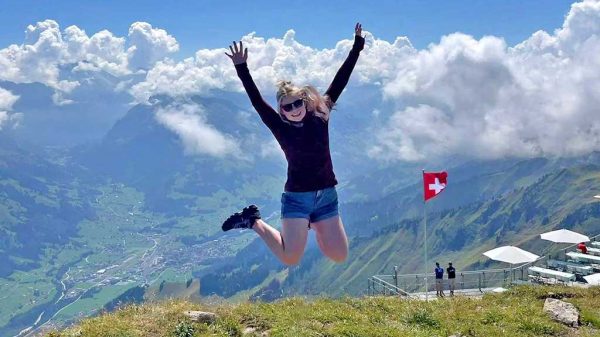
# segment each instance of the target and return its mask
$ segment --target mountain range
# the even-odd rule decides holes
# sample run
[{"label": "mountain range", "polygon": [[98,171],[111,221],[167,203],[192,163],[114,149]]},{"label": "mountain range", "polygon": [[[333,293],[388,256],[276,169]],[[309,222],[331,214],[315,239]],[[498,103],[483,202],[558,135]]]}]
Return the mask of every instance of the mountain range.
[{"label": "mountain range", "polygon": [[[198,285],[201,297],[216,296],[232,300],[251,299],[269,300],[289,295],[361,295],[365,290],[367,277],[379,273],[390,273],[394,265],[403,273],[422,272],[422,229],[423,211],[421,170],[447,170],[450,184],[441,195],[428,205],[430,259],[451,260],[462,270],[491,267],[491,263],[480,256],[484,250],[508,243],[537,251],[548,248],[536,237],[545,230],[569,227],[592,235],[599,231],[600,206],[589,197],[600,189],[600,153],[594,153],[573,158],[510,158],[490,160],[451,157],[419,162],[379,162],[366,154],[374,136],[368,132],[380,122],[361,98],[370,94],[384,115],[386,103],[376,96],[376,90],[364,89],[359,96],[348,91],[332,116],[331,131],[332,156],[339,183],[340,209],[350,241],[350,254],[346,262],[337,265],[321,256],[312,234],[301,264],[288,268],[276,260],[256,234],[250,231],[221,233],[220,225],[225,217],[251,203],[257,203],[268,222],[278,225],[280,197],[286,174],[286,162],[273,138],[253,113],[244,95],[214,91],[210,96],[184,99],[155,95],[150,103],[128,107],[125,100],[100,101],[68,122],[59,113],[76,115],[83,105],[51,105],[52,93],[40,85],[1,83],[21,97],[14,109],[25,113],[20,127],[0,131],[0,252],[5,258],[0,260],[0,298],[5,304],[0,310],[0,335],[15,335],[24,328],[46,324],[60,324],[113,307],[120,301],[137,301],[160,294],[162,281]],[[211,136],[217,129],[230,152],[218,153],[207,139],[185,131],[191,125]],[[187,296],[198,293],[185,286],[174,288]],[[88,117],[110,110],[101,123]],[[104,80],[107,89],[119,84],[108,76]],[[40,100],[51,110],[34,111]],[[82,101],[86,98],[85,85],[77,97]],[[177,124],[164,116],[182,118]]]}]

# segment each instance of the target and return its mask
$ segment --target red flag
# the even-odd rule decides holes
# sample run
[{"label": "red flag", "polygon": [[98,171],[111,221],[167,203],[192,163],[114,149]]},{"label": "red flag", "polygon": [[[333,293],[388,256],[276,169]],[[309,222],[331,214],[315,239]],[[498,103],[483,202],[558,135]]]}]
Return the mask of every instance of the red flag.
[{"label": "red flag", "polygon": [[436,196],[444,190],[447,184],[447,176],[448,176],[447,172],[423,172],[424,192],[424,200],[426,201]]}]

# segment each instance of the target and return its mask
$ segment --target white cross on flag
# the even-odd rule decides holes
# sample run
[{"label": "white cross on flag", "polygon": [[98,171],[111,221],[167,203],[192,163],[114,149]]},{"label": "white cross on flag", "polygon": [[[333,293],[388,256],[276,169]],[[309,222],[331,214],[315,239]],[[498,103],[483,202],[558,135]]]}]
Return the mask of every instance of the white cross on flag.
[{"label": "white cross on flag", "polygon": [[445,172],[423,172],[424,190],[424,200],[426,201],[436,196],[444,190],[447,184],[447,178],[448,174],[444,171]]}]

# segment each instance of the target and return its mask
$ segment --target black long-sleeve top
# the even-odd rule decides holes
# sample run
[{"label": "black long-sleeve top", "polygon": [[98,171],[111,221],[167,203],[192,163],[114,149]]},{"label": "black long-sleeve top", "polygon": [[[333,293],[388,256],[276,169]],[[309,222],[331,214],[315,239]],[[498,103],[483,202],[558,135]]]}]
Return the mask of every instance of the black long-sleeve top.
[{"label": "black long-sleeve top", "polygon": [[[250,74],[247,63],[243,63],[235,66],[238,75],[250,99],[253,106],[266,126],[271,130],[283,151],[288,162],[287,179],[284,191],[297,192],[315,191],[337,185],[330,154],[328,127],[328,122],[308,111],[302,122],[302,126],[298,127],[284,122],[278,112],[269,105],[262,97]],[[329,96],[332,105],[336,102],[349,80],[360,53],[364,46],[364,38],[360,36],[355,36],[354,44],[348,56],[336,74],[325,95]]]}]

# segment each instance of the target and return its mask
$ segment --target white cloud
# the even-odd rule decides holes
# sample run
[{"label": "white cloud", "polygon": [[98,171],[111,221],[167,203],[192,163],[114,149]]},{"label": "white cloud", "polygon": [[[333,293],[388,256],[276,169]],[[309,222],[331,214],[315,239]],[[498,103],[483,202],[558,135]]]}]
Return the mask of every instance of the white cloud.
[{"label": "white cloud", "polygon": [[372,147],[370,154],[376,158],[414,160],[456,154],[485,158],[497,158],[507,156],[573,156],[600,150],[600,119],[597,108],[600,100],[600,1],[586,1],[574,4],[562,27],[551,35],[545,32],[537,32],[527,40],[512,48],[507,47],[502,39],[495,37],[485,37],[480,40],[461,34],[453,34],[443,37],[440,43],[420,51],[405,62],[399,64],[397,75],[388,79],[383,79],[386,98],[394,102],[396,107],[386,126],[377,133],[378,144]]},{"label": "white cloud", "polygon": [[130,92],[138,102],[146,102],[150,96],[157,94],[166,94],[174,96],[184,96],[196,94],[205,94],[211,89],[233,90],[234,87],[233,74],[229,74],[227,81],[223,76],[223,72],[232,72],[226,68],[224,64],[199,68],[192,57],[179,62],[175,62],[171,60],[159,61],[153,68],[148,71],[145,81],[133,85]]},{"label": "white cloud", "polygon": [[[278,79],[291,79],[298,84],[312,84],[325,90],[333,78],[339,66],[345,58],[352,45],[352,40],[341,40],[334,49],[317,50],[299,43],[294,38],[295,34],[294,30],[290,30],[280,39],[272,38],[266,40],[252,33],[245,36],[241,39],[249,51],[249,58],[248,62],[255,80],[260,89],[267,93],[275,94],[275,85]],[[195,57],[186,59],[180,62],[169,60],[159,62],[148,72],[146,80],[133,86],[131,92],[137,101],[146,102],[150,96],[158,94],[166,94],[180,96],[208,93],[212,89],[219,89],[227,91],[241,92],[243,89],[231,61],[224,53],[230,49],[221,48],[212,50],[204,49],[197,51]]]},{"label": "white cloud", "polygon": [[19,96],[17,96],[13,94],[8,90],[1,88],[0,89],[0,110],[5,110],[3,111],[11,110],[15,102],[18,100]]},{"label": "white cloud", "polygon": [[114,36],[110,31],[104,30],[96,33],[90,37],[82,30],[75,26],[70,26],[65,31],[65,41],[68,43],[63,47],[69,51],[65,59],[59,62],[69,64],[76,64],[75,71],[81,70],[104,71],[116,76],[125,75],[131,72],[127,67],[127,57],[125,49],[125,38]]},{"label": "white cloud", "polygon": [[74,72],[81,71],[105,71],[115,76],[127,75],[141,68],[149,68],[156,62],[164,58],[169,54],[178,50],[178,45],[176,40],[161,29],[153,28],[150,24],[142,22],[135,22],[130,26],[128,38],[115,36],[111,31],[103,30],[88,37],[85,31],[76,26],[69,26],[61,32],[59,25],[55,20],[46,20],[27,27],[24,43],[20,45],[14,44],[0,50],[0,79],[20,83],[39,82],[67,94],[81,83],[75,80],[65,80],[62,72],[69,71],[71,64]]},{"label": "white cloud", "polygon": [[8,90],[0,88],[0,131],[7,124],[12,122],[14,128],[22,116],[20,113],[11,113],[14,103],[20,98]]},{"label": "white cloud", "polygon": [[237,140],[230,136],[222,133],[212,126],[207,123],[202,110],[197,104],[189,103],[174,103],[166,107],[161,107],[156,110],[156,120],[172,131],[176,133],[180,138],[184,147],[184,152],[189,155],[202,154],[210,155],[215,157],[234,156],[240,157],[239,145]]},{"label": "white cloud", "polygon": [[40,82],[61,90],[68,91],[72,90],[77,84],[76,82],[62,81],[59,78],[59,66],[61,63],[55,61],[65,58],[64,42],[57,23],[51,20],[47,20],[42,22],[38,22],[35,26],[31,25],[27,27],[24,45],[11,45],[4,49],[0,50],[0,79],[18,82]]},{"label": "white cloud", "polygon": [[[442,37],[440,42],[422,50],[415,49],[406,37],[399,37],[392,43],[378,39],[366,31],[366,46],[352,76],[350,87],[359,92],[362,84],[380,85],[387,106],[392,106],[392,112],[379,106],[372,106],[382,127],[375,130],[376,143],[371,146],[370,155],[376,158],[391,160],[419,160],[434,156],[458,154],[483,158],[495,158],[507,156],[530,156],[577,155],[600,149],[600,120],[595,109],[600,103],[600,27],[600,1],[586,1],[574,4],[562,27],[551,34],[539,31],[517,46],[509,47],[501,37],[487,36],[478,40],[468,35],[456,33]],[[280,39],[264,39],[252,33],[241,38],[249,52],[248,63],[255,81],[265,96],[271,96],[277,79],[291,79],[298,84],[312,84],[324,90],[345,58],[352,44],[352,40],[342,40],[332,49],[316,50],[295,41],[295,32],[291,29]],[[223,53],[226,49],[198,50],[195,57],[176,62],[170,60],[159,62],[148,73],[145,81],[132,86],[131,92],[135,99],[143,102],[156,93],[182,96],[207,93],[212,89],[242,92],[242,87],[231,62]]]},{"label": "white cloud", "polygon": [[69,99],[64,98],[62,92],[58,91],[55,91],[52,96],[52,100],[55,105],[60,106],[66,105],[74,103],[74,101]]},{"label": "white cloud", "polygon": [[[450,34],[424,49],[415,49],[406,37],[398,37],[392,42],[381,40],[366,31],[366,46],[352,76],[349,88],[358,94],[363,84],[380,88],[386,104],[372,106],[374,125],[375,140],[369,153],[375,158],[393,160],[418,160],[436,156],[457,154],[485,158],[512,156],[558,156],[582,154],[600,149],[600,120],[596,109],[600,104],[600,0],[589,0],[573,4],[561,27],[553,32],[537,31],[517,46],[508,46],[501,37],[488,36],[478,39],[459,33]],[[72,25],[61,32],[56,22],[49,20],[27,27],[25,43],[0,50],[0,79],[18,82],[41,82],[61,91],[56,96],[56,104],[69,103],[65,94],[79,83],[60,76],[64,65],[76,64],[75,70],[102,70],[119,77],[148,68],[142,82],[124,77],[115,90],[130,92],[136,102],[147,102],[150,96],[160,94],[179,96],[204,95],[215,89],[233,92],[244,92],[230,59],[223,55],[227,48],[198,50],[194,56],[177,62],[165,57],[179,49],[176,39],[165,31],[144,23],[132,23],[127,37],[117,37],[105,30],[91,36]],[[311,84],[325,90],[352,46],[351,34],[330,49],[315,49],[295,41],[295,32],[290,30],[281,38],[264,38],[251,33],[241,38],[249,52],[249,65],[253,76],[263,95],[272,97],[278,79],[289,79],[298,84]],[[202,113],[185,106],[181,112],[163,110],[156,117],[181,136],[188,153],[235,154],[240,143],[205,123]]]},{"label": "white cloud", "polygon": [[170,54],[179,50],[179,46],[175,38],[168,34],[165,30],[153,28],[149,23],[141,22],[136,22],[130,26],[128,35],[131,46],[127,51],[129,68],[134,70],[137,69],[148,69],[158,61],[163,59]]}]

